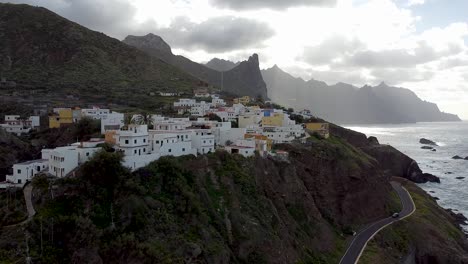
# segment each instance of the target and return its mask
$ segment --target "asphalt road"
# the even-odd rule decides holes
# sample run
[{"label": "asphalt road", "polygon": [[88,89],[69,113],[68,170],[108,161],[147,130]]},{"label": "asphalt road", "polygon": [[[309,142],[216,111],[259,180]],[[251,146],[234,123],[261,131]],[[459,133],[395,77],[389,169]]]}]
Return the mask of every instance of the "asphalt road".
[{"label": "asphalt road", "polygon": [[399,196],[402,203],[402,210],[399,217],[395,218],[389,217],[378,221],[371,224],[357,234],[349,246],[345,254],[341,259],[340,264],[353,264],[358,263],[359,259],[367,244],[380,230],[393,223],[401,220],[411,215],[416,209],[413,201],[410,195],[405,188],[402,187],[400,183],[396,182],[391,182],[392,187],[393,187]]}]

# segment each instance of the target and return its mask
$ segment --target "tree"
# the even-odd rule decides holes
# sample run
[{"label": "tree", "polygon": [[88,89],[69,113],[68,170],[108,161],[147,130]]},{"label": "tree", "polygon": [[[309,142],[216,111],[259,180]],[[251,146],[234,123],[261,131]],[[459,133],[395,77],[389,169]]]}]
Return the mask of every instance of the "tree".
[{"label": "tree", "polygon": [[218,115],[217,115],[213,113],[211,113],[207,115],[204,116],[206,117],[211,121],[215,121],[222,122],[221,116],[220,118]]},{"label": "tree", "polygon": [[92,118],[85,117],[80,120],[75,126],[74,133],[74,137],[78,139],[79,140],[89,140],[92,136],[92,135],[100,132],[100,121],[91,119]]},{"label": "tree", "polygon": [[154,126],[154,122],[152,118],[152,115],[146,112],[141,112],[141,113],[137,115],[135,119],[135,123],[139,125],[148,125],[148,126],[151,130]]},{"label": "tree", "polygon": [[129,170],[122,165],[123,155],[120,153],[112,153],[104,151],[99,151],[101,152],[96,153],[93,158],[89,161],[83,164],[81,171],[84,179],[88,181],[92,184],[108,190],[108,194],[112,195],[114,189],[124,178],[129,176],[130,174]]}]

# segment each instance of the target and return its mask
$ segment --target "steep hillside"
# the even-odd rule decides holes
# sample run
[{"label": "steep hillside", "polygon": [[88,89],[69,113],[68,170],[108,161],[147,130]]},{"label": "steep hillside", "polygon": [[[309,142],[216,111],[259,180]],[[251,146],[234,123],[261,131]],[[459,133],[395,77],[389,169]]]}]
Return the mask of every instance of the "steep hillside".
[{"label": "steep hillside", "polygon": [[228,71],[232,69],[240,64],[239,62],[235,63],[230,61],[216,58],[213,58],[213,59],[206,63],[205,65],[210,68],[214,70],[221,71]]},{"label": "steep hillside", "polygon": [[343,83],[339,83],[330,86],[323,82],[314,80],[306,81],[293,77],[276,66],[261,72],[268,87],[269,95],[272,100],[289,107],[310,109],[317,116],[338,123],[344,124],[403,123],[441,121],[461,121],[457,116],[441,112],[435,104],[423,101],[414,93],[407,89],[387,86],[383,83],[376,87],[366,86],[359,88]]},{"label": "steep hillside", "polygon": [[128,36],[122,42],[139,49],[154,57],[161,59],[174,66],[194,76],[211,84],[224,92],[239,96],[246,95],[257,97],[267,98],[267,89],[262,77],[259,67],[258,55],[255,54],[246,61],[240,63],[235,67],[223,73],[198,63],[192,61],[182,56],[173,54],[168,44],[160,37],[153,34],[149,34],[145,36]]},{"label": "steep hillside", "polygon": [[9,81],[14,81],[17,85],[15,92],[27,91],[42,88],[46,90],[46,95],[50,96],[54,94],[71,95],[94,98],[101,97],[108,101],[123,99],[130,101],[139,96],[144,96],[164,88],[181,91],[191,91],[193,84],[197,82],[195,78],[168,64],[120,42],[101,33],[90,30],[59,16],[44,8],[21,5],[6,4],[0,3],[0,34],[2,38],[0,45],[0,61],[2,65],[1,75]]},{"label": "steep hillside", "polygon": [[[411,182],[407,182],[403,184],[410,192],[414,200],[417,209],[414,215],[383,230],[370,242],[361,259],[360,263],[365,264],[371,264],[378,263],[382,264],[405,263],[409,264],[438,263],[468,263],[468,248],[466,242],[466,235],[460,230],[449,223],[454,221],[450,213],[440,208],[434,200],[426,193]],[[451,241],[448,246],[447,241]]]}]

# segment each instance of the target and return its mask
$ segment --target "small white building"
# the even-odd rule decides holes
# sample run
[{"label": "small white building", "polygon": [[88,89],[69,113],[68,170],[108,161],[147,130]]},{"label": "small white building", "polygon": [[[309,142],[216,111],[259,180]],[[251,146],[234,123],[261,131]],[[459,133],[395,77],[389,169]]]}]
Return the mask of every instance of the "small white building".
[{"label": "small white building", "polygon": [[35,176],[39,173],[48,170],[48,160],[44,159],[29,161],[13,165],[13,175],[6,175],[6,181],[14,186],[22,187]]},{"label": "small white building", "polygon": [[231,154],[239,154],[245,157],[251,157],[255,155],[256,145],[255,141],[253,140],[237,140],[235,144],[231,145],[225,147],[225,150]]},{"label": "small white building", "polygon": [[82,117],[87,117],[96,120],[100,120],[107,119],[111,112],[109,109],[102,109],[98,107],[94,107],[90,109],[81,109],[81,113]]},{"label": "small white building", "polygon": [[70,147],[61,147],[54,149],[49,152],[50,156],[49,157],[49,173],[59,178],[67,176],[71,171],[78,167],[79,161],[79,155],[77,151],[76,152],[76,147],[68,146]]},{"label": "small white building", "polygon": [[6,132],[18,135],[18,136],[24,133],[29,133],[31,129],[35,129],[40,127],[40,117],[38,116],[31,116],[27,119],[23,119],[18,115],[6,115],[5,118],[4,123],[0,125],[0,127],[4,129]]},{"label": "small white building", "polygon": [[111,112],[113,113],[108,114],[106,119],[101,119],[101,134],[105,134],[106,132],[107,131],[118,130],[124,126],[124,114],[116,112]]},{"label": "small white building", "polygon": [[178,130],[174,131],[162,130],[149,130],[150,145],[151,153],[156,153],[160,156],[173,156],[175,157],[192,154],[196,154],[196,151],[192,149],[192,135],[191,131],[187,130]]},{"label": "small white building", "polygon": [[273,141],[274,144],[289,143],[296,139],[302,140],[302,141],[306,139],[306,134],[304,128],[300,125],[291,125],[293,126],[283,127],[265,127],[261,128],[261,132],[260,133],[266,136]]},{"label": "small white building", "polygon": [[147,165],[156,160],[161,156],[157,153],[152,153],[150,147],[149,134],[147,125],[130,125],[127,127],[123,127],[115,133],[116,150],[122,152],[124,155],[123,162],[123,166],[130,168],[132,170],[136,170]]},{"label": "small white building", "polygon": [[195,130],[191,130],[192,136],[192,149],[194,149],[195,153],[198,154],[204,154],[211,153],[215,151],[215,137],[210,129],[193,129]]}]

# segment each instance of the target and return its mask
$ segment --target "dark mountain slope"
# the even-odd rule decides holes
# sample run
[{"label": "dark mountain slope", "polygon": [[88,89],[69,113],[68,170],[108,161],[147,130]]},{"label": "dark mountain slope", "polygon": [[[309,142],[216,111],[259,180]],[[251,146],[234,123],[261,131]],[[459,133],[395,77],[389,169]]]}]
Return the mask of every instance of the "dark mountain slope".
[{"label": "dark mountain slope", "polygon": [[0,62],[2,62],[2,76],[8,80],[15,81],[20,87],[33,89],[39,87],[46,87],[53,93],[73,93],[81,95],[106,94],[110,98],[119,96],[131,98],[132,94],[156,91],[163,87],[169,87],[175,90],[184,91],[189,91],[197,81],[195,78],[164,62],[105,35],[88,29],[61,17],[47,9],[25,5],[0,4]]},{"label": "dark mountain slope", "polygon": [[161,59],[172,65],[177,67],[182,70],[189,73],[197,78],[201,79],[218,88],[222,88],[222,91],[235,95],[248,95],[254,97],[260,96],[267,99],[267,89],[259,68],[258,56],[255,54],[246,61],[242,62],[234,68],[223,73],[192,61],[180,55],[174,55],[166,42],[160,37],[153,34],[149,34],[145,36],[128,36],[122,41],[129,45],[137,48],[145,52],[150,55]]},{"label": "dark mountain slope", "polygon": [[414,93],[407,89],[387,86],[383,83],[376,87],[366,86],[359,88],[343,83],[339,83],[330,86],[323,82],[314,80],[306,81],[293,77],[276,66],[261,72],[268,87],[270,97],[277,102],[293,108],[306,108],[312,110],[315,115],[337,123],[355,123],[401,123],[443,121],[461,121],[457,116],[441,112],[435,104],[423,101]]}]

